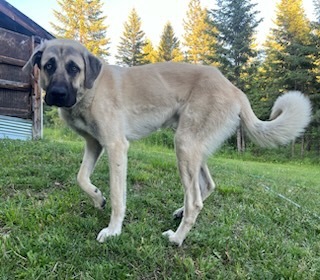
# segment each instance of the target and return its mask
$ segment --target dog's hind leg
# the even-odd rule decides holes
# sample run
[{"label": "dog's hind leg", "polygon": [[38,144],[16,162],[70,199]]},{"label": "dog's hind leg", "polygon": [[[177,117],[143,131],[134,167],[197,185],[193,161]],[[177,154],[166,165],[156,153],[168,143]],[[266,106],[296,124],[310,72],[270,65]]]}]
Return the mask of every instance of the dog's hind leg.
[{"label": "dog's hind leg", "polygon": [[[215,184],[212,178],[211,177],[210,172],[206,163],[205,163],[203,164],[202,164],[199,175],[199,181],[201,192],[202,201],[204,202],[210,195],[214,190],[215,188]],[[175,219],[180,219],[183,217],[184,207],[182,207],[174,211],[173,215]]]},{"label": "dog's hind leg", "polygon": [[95,167],[96,163],[100,156],[102,152],[102,147],[99,142],[90,136],[85,136],[86,142],[85,150],[82,163],[80,169],[78,173],[77,178],[78,183],[83,190],[93,199],[94,205],[96,208],[100,209],[104,208],[106,201],[101,192],[98,188],[91,183],[90,177]]},{"label": "dog's hind leg", "polygon": [[202,158],[202,153],[195,147],[189,147],[187,138],[184,134],[182,139],[176,136],[176,150],[178,162],[179,170],[185,193],[184,198],[184,210],[183,217],[179,226],[176,232],[169,230],[163,233],[163,235],[167,236],[171,242],[178,244],[180,246],[191,229],[195,222],[197,217],[201,210],[203,206],[203,202],[200,185],[200,177]]},{"label": "dog's hind leg", "polygon": [[205,201],[215,189],[215,184],[210,174],[209,168],[208,168],[207,164],[203,164],[201,167],[200,174],[200,184],[202,197],[203,201]]}]

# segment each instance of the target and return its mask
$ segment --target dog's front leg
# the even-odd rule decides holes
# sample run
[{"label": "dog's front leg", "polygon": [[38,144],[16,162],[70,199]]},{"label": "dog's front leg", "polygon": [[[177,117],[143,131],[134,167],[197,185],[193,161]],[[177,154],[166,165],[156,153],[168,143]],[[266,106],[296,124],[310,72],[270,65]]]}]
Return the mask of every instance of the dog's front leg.
[{"label": "dog's front leg", "polygon": [[104,242],[109,236],[113,236],[121,234],[122,225],[125,214],[126,202],[126,187],[127,165],[127,153],[129,146],[129,142],[125,139],[122,140],[114,141],[106,147],[108,154],[109,161],[110,183],[110,195],[112,211],[109,224],[107,228],[102,229],[98,235],[97,240],[100,242]]},{"label": "dog's front leg", "polygon": [[77,176],[77,180],[80,186],[93,200],[95,207],[99,209],[103,209],[105,205],[106,201],[101,192],[98,188],[91,183],[90,177],[94,169],[95,165],[99,158],[102,152],[102,148],[99,142],[95,139],[88,135],[85,136],[86,142],[85,150],[82,163],[79,171]]}]

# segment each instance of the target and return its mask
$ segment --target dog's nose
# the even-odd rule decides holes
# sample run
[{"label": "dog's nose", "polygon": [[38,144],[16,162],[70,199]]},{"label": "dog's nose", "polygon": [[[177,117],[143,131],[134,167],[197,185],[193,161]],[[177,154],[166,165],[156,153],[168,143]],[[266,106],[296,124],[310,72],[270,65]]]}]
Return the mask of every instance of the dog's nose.
[{"label": "dog's nose", "polygon": [[53,97],[54,96],[62,98],[66,96],[67,94],[67,89],[65,87],[61,86],[55,86],[51,88],[50,93]]}]

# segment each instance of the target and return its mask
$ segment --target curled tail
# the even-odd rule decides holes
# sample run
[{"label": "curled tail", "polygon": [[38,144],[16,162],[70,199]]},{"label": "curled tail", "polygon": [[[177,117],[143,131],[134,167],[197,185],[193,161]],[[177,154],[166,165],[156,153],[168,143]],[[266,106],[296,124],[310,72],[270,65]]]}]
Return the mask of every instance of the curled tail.
[{"label": "curled tail", "polygon": [[254,113],[246,96],[244,94],[241,99],[242,106],[240,115],[241,121],[244,126],[247,133],[251,140],[263,147],[274,147],[280,145],[286,144],[302,134],[309,123],[310,123],[312,110],[310,100],[300,92],[296,91],[291,91],[281,96],[275,101],[270,117],[270,121],[262,121],[258,119]]}]

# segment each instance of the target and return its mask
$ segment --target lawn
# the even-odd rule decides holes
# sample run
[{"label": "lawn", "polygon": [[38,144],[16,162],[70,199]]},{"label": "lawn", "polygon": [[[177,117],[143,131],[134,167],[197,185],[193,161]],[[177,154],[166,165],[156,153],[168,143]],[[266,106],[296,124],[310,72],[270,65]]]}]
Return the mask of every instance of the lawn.
[{"label": "lawn", "polygon": [[[83,142],[65,139],[47,139],[35,142],[0,140],[0,279],[320,279],[320,166],[297,162],[277,163],[230,159],[220,156],[210,158],[209,165],[218,188],[206,202],[196,224],[181,247],[170,244],[161,234],[164,230],[175,229],[179,222],[172,219],[172,212],[183,204],[183,192],[178,175],[173,150],[139,143],[132,144],[129,153],[127,210],[122,234],[101,244],[95,240],[97,233],[107,225],[110,213],[110,204],[103,212],[95,209],[90,200],[78,187],[75,179],[82,157]],[[105,155],[99,163],[92,180],[108,197],[108,167]]]}]

